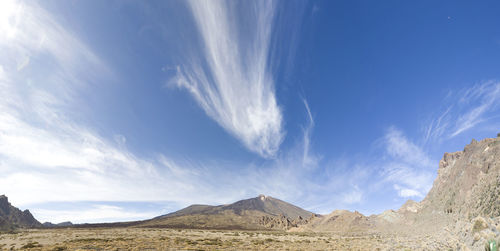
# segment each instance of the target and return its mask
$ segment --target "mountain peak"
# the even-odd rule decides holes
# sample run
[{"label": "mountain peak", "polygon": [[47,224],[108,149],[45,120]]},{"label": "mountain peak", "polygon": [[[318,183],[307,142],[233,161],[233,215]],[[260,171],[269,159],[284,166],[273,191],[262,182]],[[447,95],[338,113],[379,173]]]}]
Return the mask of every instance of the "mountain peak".
[{"label": "mountain peak", "polygon": [[257,197],[261,200],[264,201],[267,199],[267,196],[263,194],[261,194]]},{"label": "mountain peak", "polygon": [[27,209],[23,211],[20,210],[9,203],[7,196],[3,195],[0,195],[0,229],[6,229],[8,230],[20,227],[22,228],[27,227],[37,227],[42,226],[32,215]]}]

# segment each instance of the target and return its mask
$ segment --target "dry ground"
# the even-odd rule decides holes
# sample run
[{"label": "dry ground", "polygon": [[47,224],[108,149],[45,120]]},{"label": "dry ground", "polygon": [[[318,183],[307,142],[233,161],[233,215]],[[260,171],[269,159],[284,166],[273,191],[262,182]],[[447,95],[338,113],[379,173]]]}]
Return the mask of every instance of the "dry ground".
[{"label": "dry ground", "polygon": [[207,230],[136,228],[101,228],[97,229],[53,229],[29,230],[12,233],[0,233],[0,246],[1,250],[18,249],[41,250],[450,250],[449,246],[434,241],[428,236],[407,236],[387,234],[365,233],[351,234],[319,233],[260,232],[253,231]]}]

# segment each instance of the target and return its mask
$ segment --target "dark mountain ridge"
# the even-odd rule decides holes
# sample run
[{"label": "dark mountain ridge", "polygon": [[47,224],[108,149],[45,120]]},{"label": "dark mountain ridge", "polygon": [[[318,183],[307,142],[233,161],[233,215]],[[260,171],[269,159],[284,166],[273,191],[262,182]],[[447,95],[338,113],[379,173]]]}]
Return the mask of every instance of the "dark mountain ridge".
[{"label": "dark mountain ridge", "polygon": [[0,230],[12,230],[18,228],[33,228],[40,227],[43,225],[35,219],[31,213],[27,210],[22,211],[15,207],[11,205],[8,199],[5,195],[0,195]]}]

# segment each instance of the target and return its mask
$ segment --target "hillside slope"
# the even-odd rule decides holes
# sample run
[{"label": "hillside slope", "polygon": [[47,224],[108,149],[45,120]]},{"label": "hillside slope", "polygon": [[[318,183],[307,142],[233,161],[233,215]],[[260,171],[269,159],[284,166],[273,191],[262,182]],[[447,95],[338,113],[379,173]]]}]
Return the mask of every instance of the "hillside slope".
[{"label": "hillside slope", "polygon": [[27,228],[40,227],[43,225],[35,219],[31,213],[27,210],[22,211],[15,207],[10,204],[7,197],[4,195],[0,195],[0,230],[11,230],[17,228]]}]

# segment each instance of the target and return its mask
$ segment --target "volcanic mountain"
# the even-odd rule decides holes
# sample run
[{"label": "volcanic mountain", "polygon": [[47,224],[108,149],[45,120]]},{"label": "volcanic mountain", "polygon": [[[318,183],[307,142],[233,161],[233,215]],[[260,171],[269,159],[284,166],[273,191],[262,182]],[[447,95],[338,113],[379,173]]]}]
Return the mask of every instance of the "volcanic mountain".
[{"label": "volcanic mountain", "polygon": [[159,227],[190,228],[215,229],[237,229],[260,230],[268,229],[275,230],[285,230],[306,222],[313,214],[310,212],[278,199],[268,196],[260,195],[257,197],[238,201],[232,204],[215,206],[203,205],[192,205],[178,211],[143,222],[138,226]]},{"label": "volcanic mountain", "polygon": [[22,211],[15,207],[10,204],[7,197],[4,195],[0,195],[0,230],[11,230],[17,228],[27,228],[40,227],[43,225],[35,219],[31,213],[27,210]]}]

